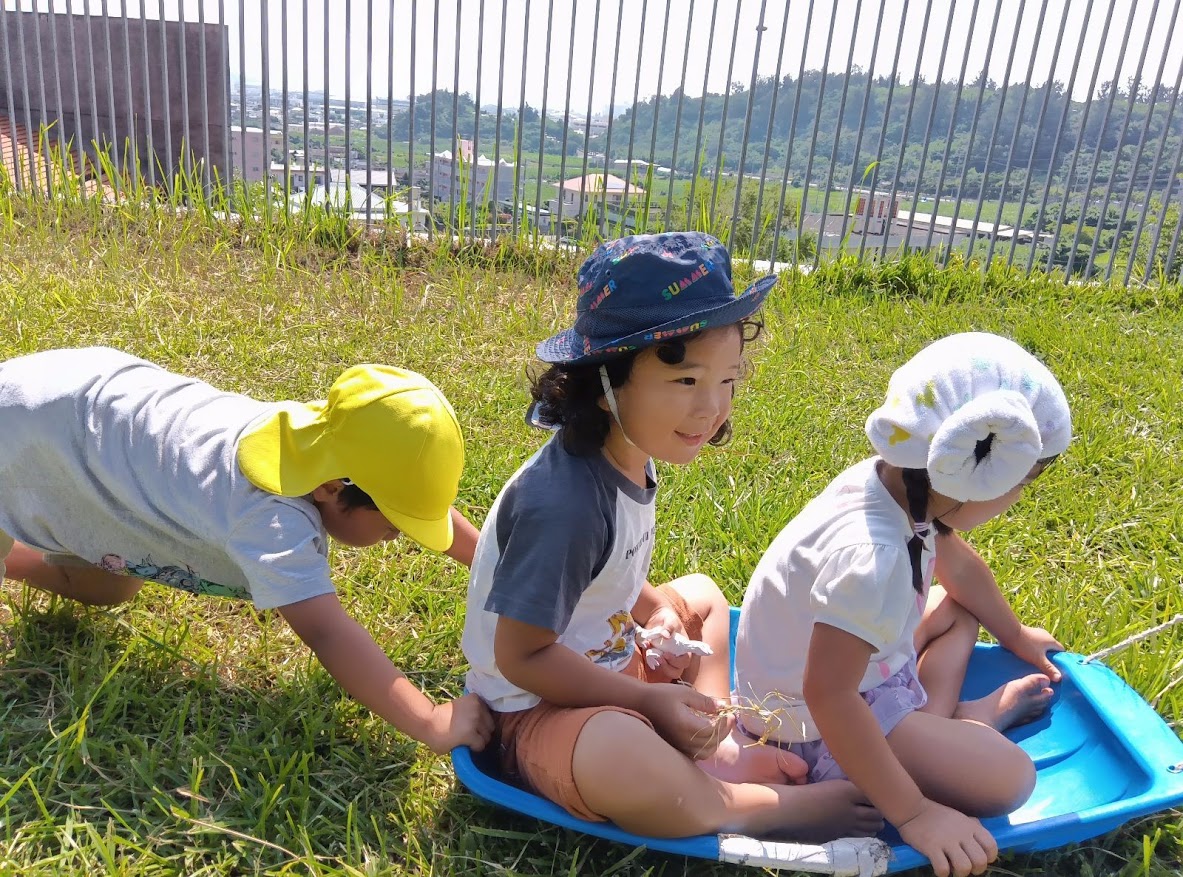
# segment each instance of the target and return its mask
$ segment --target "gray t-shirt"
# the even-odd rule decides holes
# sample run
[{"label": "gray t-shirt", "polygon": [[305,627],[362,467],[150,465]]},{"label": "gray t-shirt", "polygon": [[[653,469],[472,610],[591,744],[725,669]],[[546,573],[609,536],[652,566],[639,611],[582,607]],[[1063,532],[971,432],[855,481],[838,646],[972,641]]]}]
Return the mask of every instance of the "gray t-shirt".
[{"label": "gray t-shirt", "polygon": [[316,507],[306,499],[275,496],[254,486],[236,465],[237,444],[247,428],[275,409],[275,405],[217,389],[116,350],[89,348],[49,351],[0,362],[0,530],[41,551],[70,555],[112,571],[148,579],[192,592],[249,598],[260,609],[282,606],[333,591],[327,560],[327,540]]},{"label": "gray t-shirt", "polygon": [[511,477],[494,503],[480,536],[470,576],[462,647],[471,666],[466,685],[498,712],[515,712],[535,706],[541,698],[508,682],[496,666],[493,645],[499,615],[556,632],[559,643],[610,670],[623,670],[635,649],[632,610],[647,576],[655,532],[654,502],[657,482],[650,465],[650,487],[639,487],[614,468],[600,453],[586,458],[567,453],[558,433]]}]

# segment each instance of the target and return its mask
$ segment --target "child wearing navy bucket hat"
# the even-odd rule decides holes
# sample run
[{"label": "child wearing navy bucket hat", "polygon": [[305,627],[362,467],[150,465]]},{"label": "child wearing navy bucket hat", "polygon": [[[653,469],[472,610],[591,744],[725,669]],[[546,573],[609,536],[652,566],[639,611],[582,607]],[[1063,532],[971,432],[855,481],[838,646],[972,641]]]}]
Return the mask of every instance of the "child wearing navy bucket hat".
[{"label": "child wearing navy bucket hat", "polygon": [[729,437],[733,394],[744,368],[744,348],[761,330],[755,317],[777,278],[765,276],[737,295],[732,283],[729,252],[706,234],[683,232],[628,237],[603,244],[584,263],[578,275],[579,295],[574,325],[537,345],[537,356],[550,367],[533,378],[534,420],[555,430],[550,440],[511,477],[496,499],[480,535],[470,577],[462,647],[471,666],[466,684],[491,707],[496,721],[500,768],[507,777],[587,820],[612,822],[645,836],[678,837],[725,831],[815,839],[874,834],[883,824],[878,814],[848,781],[803,785],[804,762],[774,747],[746,747],[731,734],[733,723],[722,709],[729,701],[729,605],[715,583],[703,574],[689,574],[656,588],[646,580],[655,538],[656,461],[690,464],[707,444],[721,444]]}]

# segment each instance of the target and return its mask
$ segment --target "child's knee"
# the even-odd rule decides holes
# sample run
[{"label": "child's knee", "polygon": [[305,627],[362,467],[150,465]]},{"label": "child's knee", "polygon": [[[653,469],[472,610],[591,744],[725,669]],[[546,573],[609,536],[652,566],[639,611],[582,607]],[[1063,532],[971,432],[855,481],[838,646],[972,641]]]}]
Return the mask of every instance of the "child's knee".
[{"label": "child's knee", "polygon": [[725,596],[717,584],[707,575],[700,573],[694,573],[678,579],[670,583],[685,599],[689,607],[705,620],[715,613],[728,613],[730,608]]},{"label": "child's knee", "polygon": [[979,807],[973,815],[985,818],[1005,815],[1016,810],[1028,800],[1034,789],[1036,781],[1036,768],[1031,758],[1016,745],[1011,744],[999,759],[996,771],[992,771],[993,780],[980,786],[975,794]]}]

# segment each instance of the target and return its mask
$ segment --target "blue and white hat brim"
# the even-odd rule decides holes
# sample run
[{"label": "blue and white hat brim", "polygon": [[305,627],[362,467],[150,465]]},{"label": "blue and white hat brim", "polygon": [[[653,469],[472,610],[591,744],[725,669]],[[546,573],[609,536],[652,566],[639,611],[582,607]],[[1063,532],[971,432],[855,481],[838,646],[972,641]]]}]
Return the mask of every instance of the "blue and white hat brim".
[{"label": "blue and white hat brim", "polygon": [[757,279],[741,294],[721,305],[681,316],[676,320],[640,332],[617,338],[588,338],[572,329],[564,330],[538,344],[536,350],[537,357],[545,362],[559,364],[597,364],[619,355],[689,333],[736,323],[754,314],[761,306],[778,279],[775,274]]}]

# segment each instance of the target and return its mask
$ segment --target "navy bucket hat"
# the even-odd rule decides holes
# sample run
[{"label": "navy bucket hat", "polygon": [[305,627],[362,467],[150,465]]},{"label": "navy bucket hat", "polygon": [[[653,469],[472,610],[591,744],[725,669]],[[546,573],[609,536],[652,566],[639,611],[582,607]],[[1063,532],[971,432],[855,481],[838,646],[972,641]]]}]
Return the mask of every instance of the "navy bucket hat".
[{"label": "navy bucket hat", "polygon": [[629,236],[602,244],[583,264],[578,274],[579,296],[574,326],[538,344],[537,356],[546,363],[597,364],[618,355],[690,333],[735,323],[756,313],[776,281],[776,275],[763,277],[738,296],[732,284],[730,254],[717,239],[697,231]]}]

